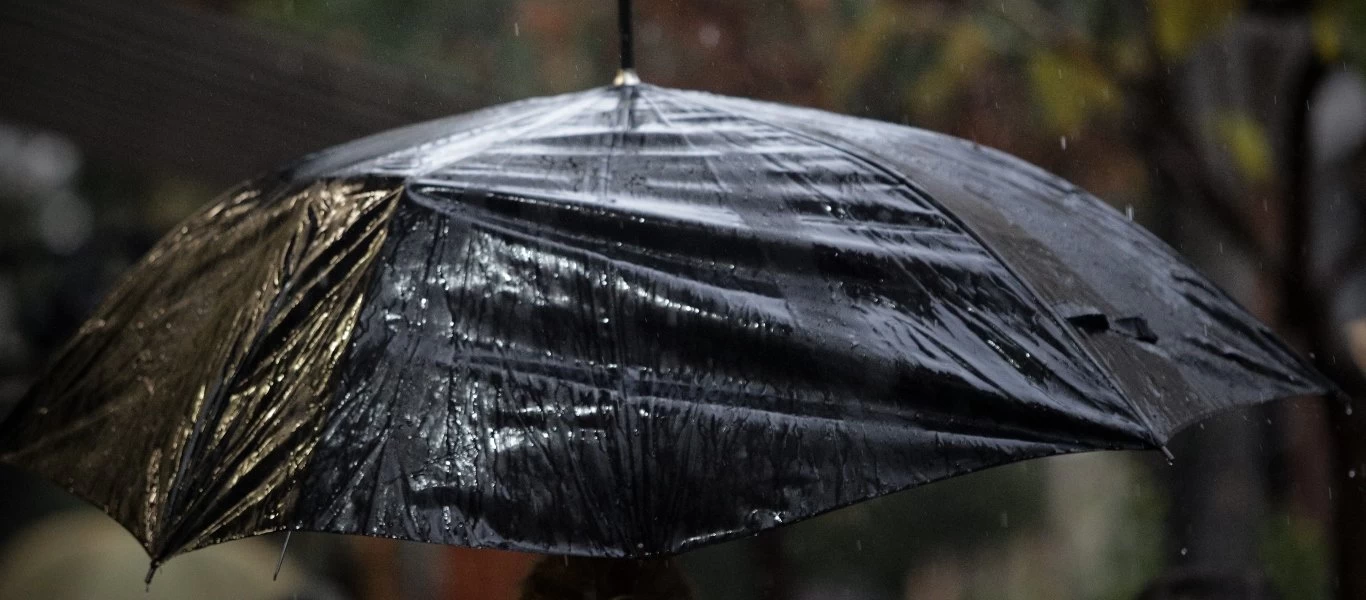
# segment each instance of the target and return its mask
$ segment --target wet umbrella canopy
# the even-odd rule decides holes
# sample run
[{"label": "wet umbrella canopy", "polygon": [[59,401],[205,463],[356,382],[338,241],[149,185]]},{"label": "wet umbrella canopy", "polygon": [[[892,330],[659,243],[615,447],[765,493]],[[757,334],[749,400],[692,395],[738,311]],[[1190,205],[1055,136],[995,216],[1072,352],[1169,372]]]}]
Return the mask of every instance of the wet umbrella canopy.
[{"label": "wet umbrella canopy", "polygon": [[144,543],[155,560],[221,541],[277,530],[312,530],[575,555],[638,556],[670,553],[759,531],[897,490],[1010,461],[1077,451],[1160,447],[1180,427],[1216,410],[1326,389],[1322,381],[1269,332],[1160,241],[1078,188],[999,152],[926,131],[816,111],[641,84],[626,76],[618,86],[514,103],[387,133],[318,154],[232,191],[162,240],[101,306],[0,430],[0,459],[49,477],[111,513]]}]

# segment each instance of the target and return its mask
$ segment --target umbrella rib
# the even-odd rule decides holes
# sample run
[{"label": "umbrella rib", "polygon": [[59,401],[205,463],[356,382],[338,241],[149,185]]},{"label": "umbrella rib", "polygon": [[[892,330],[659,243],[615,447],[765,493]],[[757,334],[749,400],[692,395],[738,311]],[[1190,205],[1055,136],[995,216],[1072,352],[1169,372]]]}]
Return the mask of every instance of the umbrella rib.
[{"label": "umbrella rib", "polygon": [[877,153],[861,147],[850,148],[843,143],[831,140],[820,134],[755,116],[745,111],[664,89],[658,90],[678,99],[768,126],[829,148],[880,171],[904,185],[938,209],[949,219],[975,240],[989,255],[993,257],[1016,282],[1021,285],[1043,314],[1048,316],[1088,362],[1099,371],[1106,383],[1129,407],[1142,426],[1148,431],[1150,442],[1166,452],[1163,436],[1159,435],[1148,416],[1125,392],[1111,371],[1067,325],[1030,283],[1013,268],[1009,262],[976,231],[960,218],[900,171],[886,165]]}]

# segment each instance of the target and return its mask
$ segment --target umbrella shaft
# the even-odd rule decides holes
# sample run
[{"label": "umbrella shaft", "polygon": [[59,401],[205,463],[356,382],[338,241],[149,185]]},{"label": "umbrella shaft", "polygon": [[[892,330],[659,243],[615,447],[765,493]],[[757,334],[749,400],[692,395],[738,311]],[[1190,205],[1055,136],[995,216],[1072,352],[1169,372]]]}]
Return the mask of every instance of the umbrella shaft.
[{"label": "umbrella shaft", "polygon": [[621,71],[629,71],[634,69],[633,35],[631,5],[631,0],[619,0],[619,29],[621,48]]}]

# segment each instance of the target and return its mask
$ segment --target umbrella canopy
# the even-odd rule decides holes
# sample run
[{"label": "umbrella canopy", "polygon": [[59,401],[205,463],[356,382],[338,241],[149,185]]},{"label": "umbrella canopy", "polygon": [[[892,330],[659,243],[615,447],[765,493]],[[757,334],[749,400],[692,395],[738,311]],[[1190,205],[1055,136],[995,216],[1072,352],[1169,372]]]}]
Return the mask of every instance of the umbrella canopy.
[{"label": "umbrella canopy", "polygon": [[577,555],[644,556],[675,552],[769,528],[897,490],[1011,461],[1086,450],[1158,448],[1181,426],[1219,409],[1326,390],[1326,384],[1273,335],[1160,241],[1077,187],[1000,152],[927,131],[811,110],[627,82],[623,85],[515,103],[383,134],[321,153],[231,192],[167,236],[124,280],[0,429],[0,460],[43,474],[104,509],[135,533],[156,560],[221,541],[285,528]]}]

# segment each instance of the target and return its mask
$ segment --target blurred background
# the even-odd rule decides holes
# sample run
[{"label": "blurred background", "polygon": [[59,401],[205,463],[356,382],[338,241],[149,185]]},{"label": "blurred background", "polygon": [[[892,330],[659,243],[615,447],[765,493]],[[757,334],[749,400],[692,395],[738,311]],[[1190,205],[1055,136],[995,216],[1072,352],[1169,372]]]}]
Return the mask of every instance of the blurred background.
[{"label": "blurred background", "polygon": [[[1366,1],[1236,0],[637,0],[637,65],[647,82],[805,105],[951,133],[1016,154],[1082,186],[1165,238],[1358,398],[1366,389]],[[0,416],[15,400],[118,276],[161,235],[233,183],[314,150],[386,128],[529,96],[608,84],[616,66],[615,2],[603,0],[3,0],[0,14]],[[1264,599],[1366,599],[1366,410],[1308,397],[1218,417],[1183,432],[1169,461],[1159,455],[1105,453],[1045,459],[991,470],[868,502],[753,538],[689,553],[681,560],[701,599]],[[163,598],[510,599],[535,556],[316,535],[294,535],[278,580],[271,580],[284,539],[273,537],[233,542],[175,559],[145,593],[146,554],[110,519],[41,483],[7,469],[0,472],[0,598]]]}]

